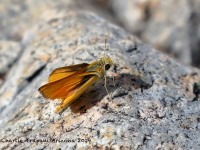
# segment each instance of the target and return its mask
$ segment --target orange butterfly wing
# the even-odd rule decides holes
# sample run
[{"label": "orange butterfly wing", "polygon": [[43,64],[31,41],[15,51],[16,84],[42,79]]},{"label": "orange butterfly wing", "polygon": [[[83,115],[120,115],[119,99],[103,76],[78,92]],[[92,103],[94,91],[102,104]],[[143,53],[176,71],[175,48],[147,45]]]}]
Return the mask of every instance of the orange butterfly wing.
[{"label": "orange butterfly wing", "polygon": [[57,106],[56,111],[58,113],[62,112],[65,109],[71,105],[77,98],[83,94],[86,90],[87,89],[95,83],[99,78],[96,74],[95,72],[93,75],[88,75],[87,77],[87,75],[83,78],[87,80],[77,86],[75,86],[73,90],[67,95],[66,99],[65,99]]},{"label": "orange butterfly wing", "polygon": [[61,79],[71,75],[77,71],[88,66],[90,64],[84,63],[80,64],[70,66],[62,67],[61,67],[54,70],[52,72],[49,76],[49,82],[53,82]]},{"label": "orange butterfly wing", "polygon": [[[65,68],[65,72],[64,69],[63,71],[64,67],[54,70],[50,76],[51,76],[51,81],[53,82],[50,82],[42,86],[38,89],[42,95],[46,98],[52,99],[53,100],[57,98],[60,99],[66,98],[67,94],[71,90],[73,89],[75,85],[79,84],[79,81],[80,83],[82,79],[83,81],[83,77],[79,77],[76,75],[84,73],[87,68],[84,64],[85,67],[80,69],[79,71],[75,71],[78,67],[75,70],[74,68],[70,66]],[[59,76],[58,72],[63,72],[63,75],[66,71],[66,76],[68,72],[67,72],[68,70],[72,72],[69,72],[68,76],[67,76],[63,78],[59,78],[62,76]],[[76,66],[78,66],[77,64]],[[70,74],[72,75],[69,75]],[[54,80],[56,81],[53,81]]]},{"label": "orange butterfly wing", "polygon": [[[44,97],[47,98],[54,100],[55,99],[62,99],[62,101],[58,106],[56,110],[57,113],[59,113],[65,109],[69,106],[92,85],[100,78],[103,73],[103,69],[102,67],[98,68],[99,69],[95,71],[91,71],[87,72],[87,69],[91,67],[90,66],[89,64],[81,64],[77,65],[65,67],[62,67],[54,70],[49,77],[49,83],[46,84],[40,87],[39,90]],[[58,74],[61,73],[61,75]]]}]

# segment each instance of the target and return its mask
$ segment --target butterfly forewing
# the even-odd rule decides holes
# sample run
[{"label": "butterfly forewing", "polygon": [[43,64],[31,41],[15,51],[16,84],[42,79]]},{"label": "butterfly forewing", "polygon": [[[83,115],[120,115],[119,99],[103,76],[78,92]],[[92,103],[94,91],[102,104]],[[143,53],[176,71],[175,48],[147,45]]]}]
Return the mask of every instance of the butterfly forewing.
[{"label": "butterfly forewing", "polygon": [[61,67],[54,70],[52,72],[49,76],[49,82],[53,82],[61,79],[71,75],[77,71],[83,68],[85,68],[90,64],[84,63],[80,64],[64,67]]},{"label": "butterfly forewing", "polygon": [[[76,88],[77,86],[81,85],[82,82],[86,80],[86,78],[87,74],[79,73],[81,74],[75,73],[69,76],[64,78],[57,81],[46,84],[39,88],[39,90],[44,97],[47,98],[54,100],[55,99],[66,98],[69,92]],[[90,74],[87,75],[90,76]],[[80,72],[82,71],[81,69]]]}]

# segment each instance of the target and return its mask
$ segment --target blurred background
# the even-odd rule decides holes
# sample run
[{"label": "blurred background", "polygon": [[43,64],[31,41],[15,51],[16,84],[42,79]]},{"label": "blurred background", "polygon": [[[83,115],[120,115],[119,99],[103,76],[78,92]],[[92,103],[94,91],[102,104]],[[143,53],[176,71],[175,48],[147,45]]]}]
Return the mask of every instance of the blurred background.
[{"label": "blurred background", "polygon": [[100,8],[99,12],[104,12],[104,15],[109,14],[112,19],[119,25],[138,37],[143,41],[151,44],[157,49],[164,52],[183,63],[198,67],[200,66],[200,0],[169,0],[165,1],[159,0],[97,0],[99,1],[92,0],[88,0],[88,3],[92,4],[92,6]]},{"label": "blurred background", "polygon": [[74,9],[91,11],[103,17],[109,21],[123,28],[130,33],[138,37],[144,42],[152,44],[154,48],[167,54],[185,65],[192,65],[190,66],[200,67],[200,0],[169,0],[165,1],[157,0],[83,0],[62,0],[58,1],[50,0],[1,0],[0,7],[0,79],[2,79],[11,66],[16,62],[27,45],[28,41],[27,36],[28,31],[38,22],[42,19],[45,20],[52,11],[67,11],[70,9]]}]

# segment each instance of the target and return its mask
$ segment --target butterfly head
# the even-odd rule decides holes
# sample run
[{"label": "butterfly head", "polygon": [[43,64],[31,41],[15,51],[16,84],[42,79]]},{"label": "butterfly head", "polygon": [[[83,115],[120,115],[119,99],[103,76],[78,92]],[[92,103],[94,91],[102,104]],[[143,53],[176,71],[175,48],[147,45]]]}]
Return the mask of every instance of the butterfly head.
[{"label": "butterfly head", "polygon": [[100,59],[102,63],[104,66],[105,71],[109,70],[109,69],[113,64],[113,63],[112,59],[108,56],[105,56]]}]

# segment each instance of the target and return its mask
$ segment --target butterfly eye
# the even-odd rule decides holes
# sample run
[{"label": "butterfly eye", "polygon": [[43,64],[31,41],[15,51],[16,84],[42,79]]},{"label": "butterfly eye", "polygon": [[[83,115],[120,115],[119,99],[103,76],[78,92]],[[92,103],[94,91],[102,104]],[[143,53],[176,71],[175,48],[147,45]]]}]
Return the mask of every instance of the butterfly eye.
[{"label": "butterfly eye", "polygon": [[105,70],[108,70],[110,68],[110,64],[106,64],[105,66]]}]

